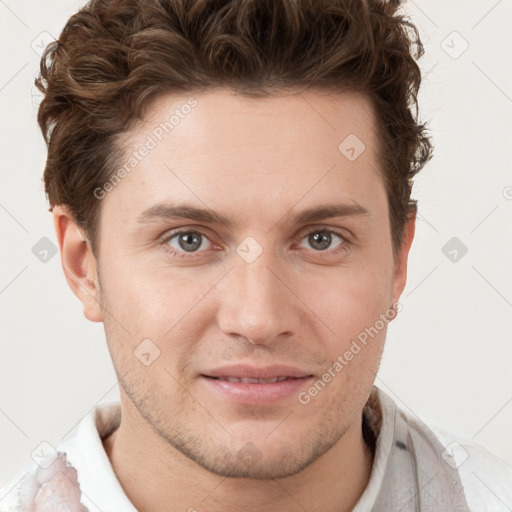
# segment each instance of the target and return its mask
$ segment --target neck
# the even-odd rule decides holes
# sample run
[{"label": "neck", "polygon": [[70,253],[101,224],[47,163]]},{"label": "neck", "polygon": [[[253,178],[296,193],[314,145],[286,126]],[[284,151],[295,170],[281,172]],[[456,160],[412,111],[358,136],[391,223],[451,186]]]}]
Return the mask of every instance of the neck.
[{"label": "neck", "polygon": [[298,474],[281,479],[261,480],[225,478],[211,473],[186,457],[151,430],[136,411],[124,408],[120,427],[104,441],[105,449],[118,479],[128,497],[139,512],[152,512],[158,510],[180,511],[239,512],[251,504],[251,509],[263,512],[279,510],[283,512],[296,512],[311,511],[336,512],[352,510],[367,485],[373,462],[373,454],[364,441],[360,422],[354,423],[332,448]]}]

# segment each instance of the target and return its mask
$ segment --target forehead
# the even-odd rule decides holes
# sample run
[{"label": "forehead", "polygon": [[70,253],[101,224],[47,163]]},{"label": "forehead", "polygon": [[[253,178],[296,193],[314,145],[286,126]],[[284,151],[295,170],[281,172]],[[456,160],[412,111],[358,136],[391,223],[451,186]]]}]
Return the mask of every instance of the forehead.
[{"label": "forehead", "polygon": [[245,97],[228,90],[161,96],[152,105],[144,119],[119,141],[125,153],[123,178],[106,197],[105,203],[114,203],[130,217],[152,205],[169,199],[195,203],[227,214],[249,212],[251,207],[260,214],[277,215],[298,205],[305,208],[320,202],[352,201],[371,203],[383,196],[383,184],[378,169],[374,113],[370,100],[364,95],[352,92],[331,94],[313,90],[300,93],[282,93],[261,98]]},{"label": "forehead", "polygon": [[172,145],[176,140],[175,155],[180,156],[179,145],[194,145],[195,149],[206,150],[223,148],[222,157],[226,159],[237,150],[247,152],[271,146],[276,157],[281,154],[280,147],[292,146],[295,155],[308,154],[316,156],[309,146],[299,146],[300,141],[309,140],[317,143],[324,139],[326,144],[339,150],[337,143],[351,135],[358,137],[362,143],[372,145],[375,120],[373,107],[368,96],[355,92],[331,93],[314,89],[300,93],[282,92],[259,98],[243,96],[229,89],[219,89],[195,94],[178,95],[170,94],[157,97],[149,109],[144,121],[134,128],[125,140],[126,144],[135,146],[150,134],[157,142]]}]

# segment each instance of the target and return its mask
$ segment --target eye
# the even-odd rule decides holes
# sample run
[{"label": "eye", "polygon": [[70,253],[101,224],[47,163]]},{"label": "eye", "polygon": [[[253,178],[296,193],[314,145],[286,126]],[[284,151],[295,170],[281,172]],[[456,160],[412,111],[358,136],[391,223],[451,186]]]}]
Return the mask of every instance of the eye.
[{"label": "eye", "polygon": [[[200,253],[212,248],[214,244],[208,239],[207,235],[197,230],[181,230],[173,233],[169,235],[161,242],[164,246],[166,251],[177,257],[186,258],[191,258]],[[310,231],[299,238],[300,242],[297,246],[312,250],[319,256],[331,256],[347,249],[349,243],[343,233],[330,229],[322,228]]]},{"label": "eye", "polygon": [[[308,244],[317,252],[326,252],[331,246],[332,251],[328,251],[336,253],[340,250],[345,249],[346,242],[344,235],[336,231],[329,229],[317,229],[306,234],[303,238],[304,242]],[[334,249],[332,249],[332,243],[337,239],[340,241]],[[304,245],[299,244],[299,247],[304,247]]]},{"label": "eye", "polygon": [[200,249],[206,249],[209,242],[208,238],[202,232],[189,230],[190,231],[181,231],[173,234],[167,238],[164,242],[167,246],[167,250],[176,255],[182,256],[186,253],[194,253],[199,252]]}]

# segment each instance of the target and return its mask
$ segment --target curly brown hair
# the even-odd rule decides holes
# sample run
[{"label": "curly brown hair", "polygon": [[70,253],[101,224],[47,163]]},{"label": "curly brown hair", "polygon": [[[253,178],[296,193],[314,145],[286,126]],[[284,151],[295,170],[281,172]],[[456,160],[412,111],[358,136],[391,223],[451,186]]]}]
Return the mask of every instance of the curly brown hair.
[{"label": "curly brown hair", "polygon": [[405,224],[417,206],[411,195],[413,177],[432,156],[432,145],[426,133],[426,125],[419,122],[417,97],[421,81],[421,73],[416,61],[424,52],[417,28],[407,17],[399,13],[399,1],[368,0],[92,0],[68,20],[57,41],[49,45],[42,56],[40,73],[35,82],[44,95],[37,118],[48,148],[44,180],[51,211],[56,204],[66,206],[79,226],[83,228],[96,255],[101,203],[92,192],[110,179],[124,153],[119,137],[142,119],[154,100],[163,93],[209,90],[227,86],[240,94],[259,97],[292,88],[316,88],[334,92],[361,91],[370,97],[376,113],[381,167],[389,203],[391,233],[395,253],[401,242]]}]

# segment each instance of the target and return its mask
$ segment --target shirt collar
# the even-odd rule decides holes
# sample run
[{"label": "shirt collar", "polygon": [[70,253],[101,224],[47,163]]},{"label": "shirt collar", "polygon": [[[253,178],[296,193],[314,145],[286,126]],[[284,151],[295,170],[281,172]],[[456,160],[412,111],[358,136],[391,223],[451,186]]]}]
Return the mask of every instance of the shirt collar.
[{"label": "shirt collar", "polygon": [[[120,402],[103,402],[94,408],[81,422],[75,436],[61,445],[58,449],[65,452],[68,460],[78,471],[78,481],[82,494],[82,503],[91,511],[110,512],[137,512],[125,493],[114,471],[103,445],[103,440],[111,434],[120,425],[121,411]],[[375,385],[364,408],[364,418],[375,443],[375,451],[372,469],[368,484],[352,512],[362,512],[370,510],[374,506],[381,488],[394,437],[395,416],[397,407],[393,400]]]},{"label": "shirt collar", "polygon": [[103,445],[103,439],[119,427],[121,416],[121,410],[120,403],[112,401],[99,404],[82,420],[74,437],[63,443],[57,450],[66,452],[68,461],[78,470],[78,481],[82,494],[82,502],[90,512],[137,512],[135,508],[126,495],[114,471]]}]

